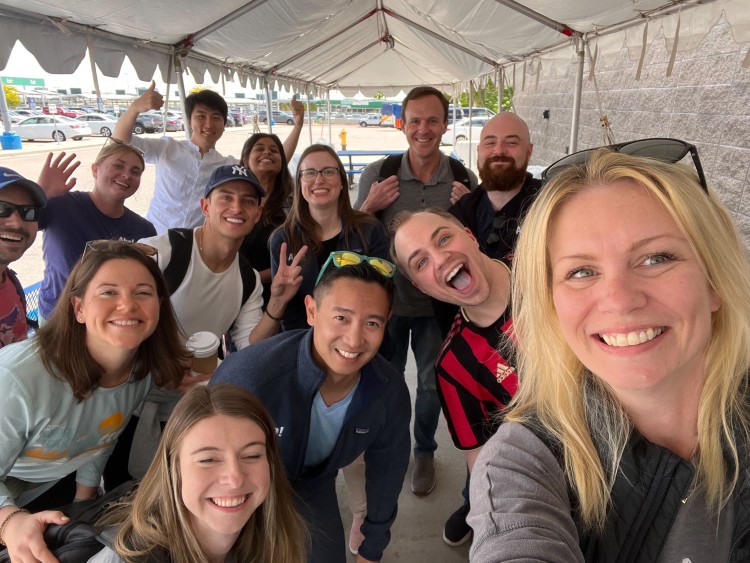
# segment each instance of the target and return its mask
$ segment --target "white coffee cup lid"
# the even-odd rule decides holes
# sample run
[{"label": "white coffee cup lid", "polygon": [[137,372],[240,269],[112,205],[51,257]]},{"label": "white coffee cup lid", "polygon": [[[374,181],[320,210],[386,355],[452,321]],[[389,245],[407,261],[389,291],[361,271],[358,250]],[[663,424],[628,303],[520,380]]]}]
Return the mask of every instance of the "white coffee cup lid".
[{"label": "white coffee cup lid", "polygon": [[192,352],[197,357],[207,357],[215,353],[219,345],[219,338],[211,332],[205,331],[194,333],[189,339],[186,344],[187,350]]}]

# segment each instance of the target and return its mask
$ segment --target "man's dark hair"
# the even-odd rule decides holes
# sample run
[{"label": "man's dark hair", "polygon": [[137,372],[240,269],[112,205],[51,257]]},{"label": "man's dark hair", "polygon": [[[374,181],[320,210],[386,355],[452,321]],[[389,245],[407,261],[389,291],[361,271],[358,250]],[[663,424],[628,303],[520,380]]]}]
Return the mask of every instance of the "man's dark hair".
[{"label": "man's dark hair", "polygon": [[228,113],[228,107],[226,102],[222,96],[211,90],[206,89],[193,93],[186,97],[185,102],[185,110],[188,123],[197,104],[203,104],[211,109],[219,112],[223,115],[225,124],[226,125]]},{"label": "man's dark hair", "polygon": [[387,278],[365,261],[359,264],[343,266],[339,268],[331,266],[326,270],[318,283],[313,290],[313,297],[317,302],[328,292],[335,281],[342,279],[347,279],[380,285],[385,290],[388,297],[389,305],[389,309],[392,305],[394,294],[394,284],[392,278]]},{"label": "man's dark hair", "polygon": [[405,122],[406,120],[406,115],[407,105],[409,101],[428,96],[434,96],[438,98],[443,108],[443,121],[447,123],[448,119],[448,109],[449,105],[448,100],[442,92],[431,86],[418,86],[411,90],[402,101],[402,115]]}]

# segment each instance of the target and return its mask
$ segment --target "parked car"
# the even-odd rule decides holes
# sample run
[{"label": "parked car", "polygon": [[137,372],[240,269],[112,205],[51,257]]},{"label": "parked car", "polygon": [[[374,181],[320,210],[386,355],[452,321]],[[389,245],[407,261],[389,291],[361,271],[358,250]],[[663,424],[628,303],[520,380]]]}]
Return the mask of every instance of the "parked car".
[{"label": "parked car", "polygon": [[20,109],[15,109],[14,111],[25,119],[25,118],[35,116],[43,115],[42,112],[34,110],[22,108]]},{"label": "parked car", "polygon": [[[16,111],[10,110],[8,112],[10,120],[11,125],[15,125],[15,124],[19,123],[28,117],[28,116],[18,114]],[[2,116],[0,113],[0,123],[2,123]]]},{"label": "parked car", "polygon": [[370,113],[363,116],[359,116],[359,124],[361,127],[374,126],[380,126],[381,122],[381,115],[377,113]]},{"label": "parked car", "polygon": [[[286,112],[278,111],[272,111],[272,120],[277,123],[285,123],[289,125],[294,125],[294,119],[292,115]],[[260,123],[267,123],[267,111],[261,111],[258,116]]]},{"label": "parked car", "polygon": [[21,138],[26,140],[41,139],[52,139],[60,142],[64,141],[68,138],[75,140],[79,140],[85,136],[90,136],[92,132],[91,128],[87,124],[62,116],[56,116],[47,115],[27,118],[12,128]]},{"label": "parked car", "polygon": [[88,124],[94,135],[101,135],[105,137],[110,137],[115,129],[117,119],[110,115],[95,113],[87,113],[77,117],[76,120]]},{"label": "parked car", "polygon": [[242,126],[246,124],[248,119],[246,115],[239,109],[234,108],[229,110],[229,113],[233,118],[236,126]]},{"label": "parked car", "polygon": [[455,132],[455,142],[462,140],[468,139],[469,135],[469,130],[471,127],[471,134],[473,139],[479,140],[480,133],[482,128],[489,120],[491,116],[483,116],[479,117],[466,118],[458,121],[454,124],[449,124],[446,133],[444,133],[441,140],[441,144],[450,145],[454,145],[454,130]]},{"label": "parked car", "polygon": [[[60,106],[56,106],[56,115],[64,116],[66,117],[73,118],[78,117],[79,113],[75,111],[69,110]],[[46,115],[50,115],[49,106],[42,106],[42,113]]]},{"label": "parked car", "polygon": [[[497,114],[489,109],[481,107],[472,107],[471,117],[491,117]],[[455,110],[457,120],[461,120],[469,117],[469,107],[456,107],[456,112]],[[449,124],[453,123],[454,111],[453,106],[451,105],[448,112],[448,122]]]},{"label": "parked car", "polygon": [[152,110],[148,112],[140,113],[136,120],[133,130],[135,134],[151,133],[159,131],[162,129],[163,121],[162,114],[155,110]]}]

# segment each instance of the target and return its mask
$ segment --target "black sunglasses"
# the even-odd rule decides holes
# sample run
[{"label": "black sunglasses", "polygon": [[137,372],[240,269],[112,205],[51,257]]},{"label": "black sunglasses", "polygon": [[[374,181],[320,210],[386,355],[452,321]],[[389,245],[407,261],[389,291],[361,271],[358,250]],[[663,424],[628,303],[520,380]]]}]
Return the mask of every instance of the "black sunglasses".
[{"label": "black sunglasses", "polygon": [[[647,157],[671,163],[677,163],[690,153],[699,178],[700,184],[704,191],[708,192],[707,182],[698,153],[697,148],[693,145],[681,140],[670,138],[650,138],[608,145],[608,148],[626,155]],[[566,167],[579,165],[585,163],[590,157],[592,153],[602,147],[597,147],[576,152],[566,156],[552,164],[542,172],[541,177],[544,182],[548,181]]]},{"label": "black sunglasses", "polygon": [[8,202],[0,200],[0,218],[6,218],[11,216],[14,211],[18,211],[20,217],[23,221],[30,222],[37,222],[41,211],[41,206],[31,205],[18,205]]}]

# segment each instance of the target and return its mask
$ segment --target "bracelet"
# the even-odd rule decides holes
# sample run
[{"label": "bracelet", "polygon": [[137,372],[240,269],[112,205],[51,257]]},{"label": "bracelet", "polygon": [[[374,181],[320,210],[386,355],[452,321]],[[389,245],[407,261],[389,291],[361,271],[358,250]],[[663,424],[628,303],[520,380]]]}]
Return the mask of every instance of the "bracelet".
[{"label": "bracelet", "polygon": [[21,513],[29,513],[28,509],[20,508],[10,513],[5,519],[0,527],[0,545],[6,545],[5,540],[4,542],[3,535],[7,525],[10,520],[15,516]]},{"label": "bracelet", "polygon": [[265,312],[266,315],[274,321],[277,322],[281,322],[282,319],[274,316],[266,309]]}]

